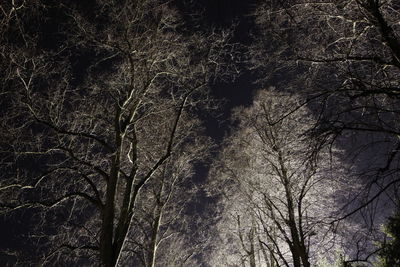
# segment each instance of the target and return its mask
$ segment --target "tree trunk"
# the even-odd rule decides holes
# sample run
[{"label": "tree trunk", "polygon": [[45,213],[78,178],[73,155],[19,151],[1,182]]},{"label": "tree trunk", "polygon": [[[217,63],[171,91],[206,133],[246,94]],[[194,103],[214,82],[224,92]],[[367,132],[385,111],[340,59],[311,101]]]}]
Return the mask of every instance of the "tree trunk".
[{"label": "tree trunk", "polygon": [[[100,242],[100,255],[101,265],[105,267],[109,267],[114,266],[115,261],[116,261],[114,253],[113,244],[114,215],[114,205],[116,185],[118,175],[115,166],[114,166],[110,176],[110,180],[107,186],[106,200],[102,215],[102,220]],[[115,160],[113,163],[115,164]]]},{"label": "tree trunk", "polygon": [[157,215],[153,226],[153,230],[151,242],[151,248],[149,252],[149,262],[151,262],[151,267],[155,267],[156,261],[157,245],[157,241],[159,229],[161,218],[161,212],[159,211],[157,206]]}]

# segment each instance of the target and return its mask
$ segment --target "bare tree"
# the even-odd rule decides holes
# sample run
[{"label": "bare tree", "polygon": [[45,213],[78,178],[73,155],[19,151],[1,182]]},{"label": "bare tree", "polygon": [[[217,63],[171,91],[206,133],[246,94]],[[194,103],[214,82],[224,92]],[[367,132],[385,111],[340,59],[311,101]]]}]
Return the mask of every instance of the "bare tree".
[{"label": "bare tree", "polygon": [[187,211],[196,196],[196,187],[189,183],[188,177],[191,177],[194,163],[200,162],[207,158],[212,142],[207,138],[196,137],[197,140],[191,140],[185,146],[186,148],[181,155],[172,155],[166,164],[157,172],[152,180],[143,187],[143,194],[146,198],[140,200],[139,209],[132,223],[134,229],[138,229],[127,238],[128,250],[132,252],[134,257],[138,258],[143,266],[177,266],[184,265],[190,255],[199,252],[194,250],[196,247],[189,243],[196,240],[187,241],[181,245],[179,244],[190,236],[191,222],[195,218],[188,215]]},{"label": "bare tree", "polygon": [[[390,137],[398,135],[398,124],[392,123],[398,116],[397,106],[398,102],[399,72],[398,53],[399,40],[398,25],[399,5],[393,1],[356,0],[354,1],[292,1],[280,2],[268,1],[258,9],[256,16],[260,32],[259,41],[252,50],[254,58],[254,67],[266,70],[274,66],[275,70],[265,72],[264,79],[284,84],[284,88],[304,92],[309,101],[314,100],[320,104],[320,131],[329,131],[335,135],[343,131],[356,132],[382,133]],[[285,80],[275,76],[284,75],[285,71]],[[265,52],[273,55],[265,58]]]},{"label": "bare tree", "polygon": [[[231,224],[236,220],[237,229],[235,232],[239,243],[250,257],[250,266],[266,265],[271,266],[310,266],[318,261],[318,256],[329,253],[336,245],[333,239],[335,235],[329,232],[329,222],[338,209],[339,193],[343,186],[342,175],[336,158],[318,140],[314,140],[305,134],[314,127],[315,120],[307,108],[303,107],[293,110],[301,102],[300,98],[271,90],[262,90],[255,98],[252,107],[237,110],[234,117],[238,123],[238,130],[229,138],[221,155],[221,165],[217,165],[213,176],[221,183],[219,189],[225,191],[228,195],[225,205],[225,216],[229,216],[232,223],[222,220],[221,229]],[[259,256],[256,265],[255,252],[257,248]]]},{"label": "bare tree", "polygon": [[[334,144],[343,148],[347,153],[347,162],[353,164],[353,175],[348,179],[353,179],[364,185],[365,190],[349,201],[345,207],[347,214],[337,218],[336,222],[349,217],[358,221],[363,221],[366,230],[371,232],[365,236],[372,236],[379,232],[379,224],[383,222],[383,210],[390,210],[398,194],[399,180],[398,174],[399,158],[398,151],[399,115],[399,49],[399,19],[400,5],[395,1],[364,0],[344,1],[303,1],[266,1],[255,11],[258,28],[258,33],[255,37],[258,41],[251,50],[254,68],[260,70],[260,80],[267,84],[279,85],[280,88],[305,95],[303,104],[309,106],[318,119],[314,132],[316,138],[329,139]],[[365,250],[366,245],[357,245],[361,250]],[[358,253],[368,258],[369,252]],[[360,256],[355,256],[360,260],[366,260]]]},{"label": "bare tree", "polygon": [[[230,53],[229,35],[225,33],[194,33],[186,30],[177,13],[167,1],[94,1],[90,10],[79,4],[67,5],[64,1],[50,6],[40,1],[7,2],[0,7],[4,15],[1,47],[2,65],[2,103],[8,109],[2,113],[2,156],[1,209],[4,216],[20,216],[25,213],[31,214],[35,229],[30,229],[29,240],[37,242],[39,249],[35,252],[38,257],[28,261],[46,264],[75,264],[81,261],[86,264],[99,263],[103,266],[114,266],[123,262],[136,263],[125,250],[140,253],[131,243],[145,231],[148,238],[141,245],[151,244],[145,257],[147,266],[155,266],[157,246],[169,234],[168,225],[180,221],[173,217],[179,216],[180,194],[173,190],[183,190],[183,186],[177,187],[176,183],[189,175],[192,164],[201,158],[208,146],[199,146],[198,150],[191,148],[189,143],[201,140],[202,133],[199,121],[194,119],[198,109],[205,110],[212,105],[206,90],[211,79],[231,74],[223,62]],[[45,38],[30,28],[33,20],[43,26],[46,12],[55,12],[62,17],[52,21],[60,27],[54,33],[62,40],[44,49]],[[147,207],[153,208],[151,227],[142,229],[144,212]],[[73,66],[78,54],[87,60],[87,66]]]}]

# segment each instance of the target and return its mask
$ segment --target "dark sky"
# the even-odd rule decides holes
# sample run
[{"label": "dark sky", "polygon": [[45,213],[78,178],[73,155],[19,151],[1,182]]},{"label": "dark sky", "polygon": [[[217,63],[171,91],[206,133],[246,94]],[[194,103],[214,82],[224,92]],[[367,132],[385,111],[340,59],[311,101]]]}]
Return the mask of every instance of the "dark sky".
[{"label": "dark sky", "polygon": [[[234,24],[236,25],[232,42],[249,45],[251,41],[250,33],[253,29],[253,25],[248,15],[254,7],[257,1],[255,0],[242,1],[238,0],[199,0],[194,2],[188,1],[178,1],[177,5],[181,11],[188,24],[198,25],[199,30],[206,30],[211,28],[222,29],[226,29],[230,27]],[[206,122],[207,133],[219,143],[226,133],[229,126],[229,118],[231,109],[236,106],[250,104],[255,87],[253,83],[255,79],[254,75],[246,69],[243,63],[238,66],[240,75],[231,81],[217,82],[212,85],[212,92],[215,97],[223,101],[219,116],[217,118],[208,114],[204,114],[203,118]],[[199,11],[201,15],[195,17],[196,21],[193,21],[193,17],[188,15]]]},{"label": "dark sky", "polygon": [[[254,29],[251,19],[247,16],[258,1],[252,0],[175,0],[175,4],[181,12],[185,20],[188,25],[193,25],[193,30],[204,31],[213,28],[218,30],[227,29],[234,23],[236,26],[232,42],[248,45],[252,43],[251,33]],[[247,69],[244,62],[237,66],[241,74],[231,81],[217,82],[211,85],[212,95],[222,102],[219,113],[213,114],[206,113],[200,114],[205,123],[207,133],[219,144],[222,142],[223,138],[228,132],[231,125],[229,119],[232,108],[242,105],[250,105],[252,100],[252,96],[257,87],[254,83],[256,75]],[[27,232],[31,226],[28,222],[32,214],[26,213],[18,213],[9,217],[0,217],[0,250],[5,247],[11,250],[17,250],[20,241],[15,237]],[[58,26],[58,22],[63,19],[61,14],[49,12],[50,16],[44,26],[38,30],[42,32],[45,37],[40,44],[44,49],[50,50],[54,47],[58,47],[63,41],[61,35],[57,34]],[[90,58],[94,56],[88,51],[80,51],[72,56],[72,63],[77,74],[76,81],[78,83],[84,79],[85,70],[90,64]],[[213,205],[213,201],[207,197],[205,193],[200,195],[197,203],[191,206],[198,211],[206,209],[208,205]],[[208,167],[204,165],[201,165],[196,168],[197,171],[195,179],[200,183],[207,177]],[[93,0],[80,2],[84,9],[90,11]],[[200,15],[192,16],[195,12],[199,12]],[[0,266],[1,264],[1,252],[0,254]],[[10,225],[11,220],[14,224]]]}]

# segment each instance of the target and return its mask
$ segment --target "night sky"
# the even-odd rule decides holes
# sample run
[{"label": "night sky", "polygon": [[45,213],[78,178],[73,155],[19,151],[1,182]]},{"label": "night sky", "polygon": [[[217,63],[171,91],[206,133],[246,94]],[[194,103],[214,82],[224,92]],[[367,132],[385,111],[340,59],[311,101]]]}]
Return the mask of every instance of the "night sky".
[{"label": "night sky", "polygon": [[[195,11],[202,10],[200,19],[195,21],[190,17],[184,16],[188,24],[193,24],[200,25],[198,30],[214,28],[221,29],[228,29],[234,22],[235,28],[232,42],[247,45],[251,44],[252,40],[251,34],[255,29],[252,19],[247,15],[256,7],[257,0],[248,1],[230,0],[200,0],[190,4],[182,4],[186,1],[178,1],[178,6],[183,14],[189,14]],[[227,133],[227,129],[229,125],[230,112],[233,107],[241,105],[250,105],[255,88],[255,83],[256,75],[247,69],[244,62],[238,65],[239,75],[230,81],[212,83],[212,93],[218,99],[222,100],[223,104],[218,118],[205,114],[204,119],[206,122],[207,133],[219,142]]]},{"label": "night sky", "polygon": [[[216,143],[211,152],[211,156],[206,162],[194,163],[194,175],[188,180],[199,188],[196,199],[189,202],[186,212],[196,214],[201,217],[202,223],[206,222],[221,195],[213,196],[202,186],[208,182],[209,173],[223,148],[228,145],[230,134],[235,131],[238,125],[231,117],[233,109],[240,106],[250,107],[257,92],[264,84],[260,80],[262,70],[251,68],[248,58],[248,47],[257,41],[252,39],[257,35],[254,17],[249,16],[262,1],[256,0],[243,1],[237,0],[174,0],[169,3],[175,6],[183,18],[186,31],[203,32],[231,30],[234,25],[231,43],[237,45],[240,59],[237,65],[237,75],[227,80],[209,81],[211,95],[218,101],[218,110],[211,112],[202,111],[201,107],[196,107],[195,112],[202,121],[206,134]],[[318,138],[319,133],[328,140],[324,145],[329,145],[343,162],[343,166],[360,177],[360,185],[372,188],[366,194],[364,201],[380,190],[379,175],[391,169],[392,163],[397,161],[400,144],[396,136],[387,137],[386,133],[379,133],[380,128],[368,132],[356,133],[356,129],[347,128],[337,129],[348,121],[356,125],[371,121],[375,118],[390,121],[391,117],[374,113],[364,121],[364,111],[353,118],[353,101],[359,99],[346,91],[345,97],[338,94],[322,100],[318,98],[304,105],[322,122],[304,135]],[[65,44],[68,37],[61,33],[69,18],[57,7],[51,7],[51,0],[44,0],[43,3],[49,3],[45,10],[46,18],[37,26],[34,21],[29,22],[26,30],[39,33],[37,43],[41,50],[49,53],[56,59],[63,57],[68,58],[71,68],[71,88],[78,87],[84,83],[96,57],[101,57],[86,46],[83,50],[75,47],[67,52],[61,51],[57,54],[53,54]],[[13,214],[0,217],[0,249],[12,255],[13,251],[24,249],[29,254],[34,255],[36,247],[22,246],[23,240],[32,229],[32,225],[41,221],[30,221],[36,209],[25,211],[19,211]],[[313,64],[297,62],[297,68],[290,67],[272,71],[270,85],[278,87],[277,91],[288,89],[281,85],[290,84],[292,92],[308,84],[308,77],[295,79],[313,68]],[[91,8],[95,0],[85,1],[72,1],[87,18],[101,21]],[[337,86],[336,82],[341,82],[338,76],[326,78],[322,76],[317,78],[314,87],[322,86],[318,90]],[[39,163],[28,159],[25,168],[33,174],[39,173]],[[347,107],[350,112],[334,116],[337,121],[331,122],[329,116],[342,108],[334,102],[342,100],[343,110]],[[0,265],[4,262],[9,263],[11,257],[0,253]],[[356,201],[345,206],[346,211],[350,211],[361,203]],[[371,221],[371,225],[375,222],[384,223],[385,216],[380,216],[380,211],[372,211],[379,216],[378,221]],[[24,43],[20,38],[7,37],[17,44]],[[387,176],[391,180],[396,174],[397,169]],[[366,215],[361,213],[355,220],[363,220]],[[99,69],[107,70],[108,64],[100,65]],[[85,261],[78,262],[76,266],[85,266]],[[309,88],[302,88],[305,96]],[[39,128],[34,128],[32,132],[41,132]],[[206,225],[205,229],[215,227],[212,225]],[[192,222],[191,227],[195,227],[197,222]],[[284,51],[280,56],[287,57]],[[18,164],[24,164],[22,158]],[[201,260],[201,252],[197,257]],[[375,208],[382,208],[377,204]],[[383,211],[387,217],[387,210]],[[60,219],[55,217],[55,222]],[[42,81],[44,85],[48,81]],[[117,169],[117,177],[120,177]],[[360,175],[364,170],[368,171]],[[338,198],[338,202],[343,200]]]}]

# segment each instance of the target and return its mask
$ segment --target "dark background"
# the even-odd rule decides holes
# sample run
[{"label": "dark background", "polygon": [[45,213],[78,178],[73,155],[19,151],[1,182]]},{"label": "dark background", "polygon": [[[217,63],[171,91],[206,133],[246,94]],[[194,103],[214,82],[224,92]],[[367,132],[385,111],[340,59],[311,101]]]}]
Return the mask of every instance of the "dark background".
[{"label": "dark background", "polygon": [[[257,1],[217,0],[178,1],[173,2],[183,16],[186,25],[194,31],[207,31],[211,29],[219,30],[230,29],[233,24],[235,25],[232,43],[247,45],[251,44],[251,33],[254,28],[251,19],[248,15],[254,7]],[[213,138],[217,144],[221,144],[223,138],[229,131],[230,123],[229,118],[232,109],[238,105],[250,105],[255,87],[254,82],[256,76],[246,69],[246,63],[241,63],[237,66],[240,74],[231,81],[217,82],[210,84],[212,95],[221,102],[220,109],[214,114],[199,114],[204,121],[207,134]],[[0,251],[11,255],[13,251],[25,250],[33,255],[37,248],[24,245],[24,238],[35,223],[31,218],[34,212],[31,210],[27,212],[17,212],[0,217]],[[50,0],[45,21],[39,25],[33,21],[30,26],[32,31],[38,31],[40,36],[39,45],[42,49],[50,52],[58,49],[64,43],[64,38],[59,30],[66,16],[59,9],[51,8]],[[74,76],[74,82],[78,84],[83,81],[86,69],[89,65],[94,55],[89,51],[77,51],[72,55],[71,60]],[[198,200],[190,206],[194,212],[200,212],[213,204],[213,199],[207,197],[205,193],[200,193]],[[208,165],[197,165],[195,179],[199,184],[206,180]],[[76,0],[70,2],[74,2],[90,15],[94,0],[87,1]],[[9,266],[11,257],[0,253],[0,266]],[[198,16],[192,16],[195,12]],[[46,0],[41,2],[47,3]]]}]

